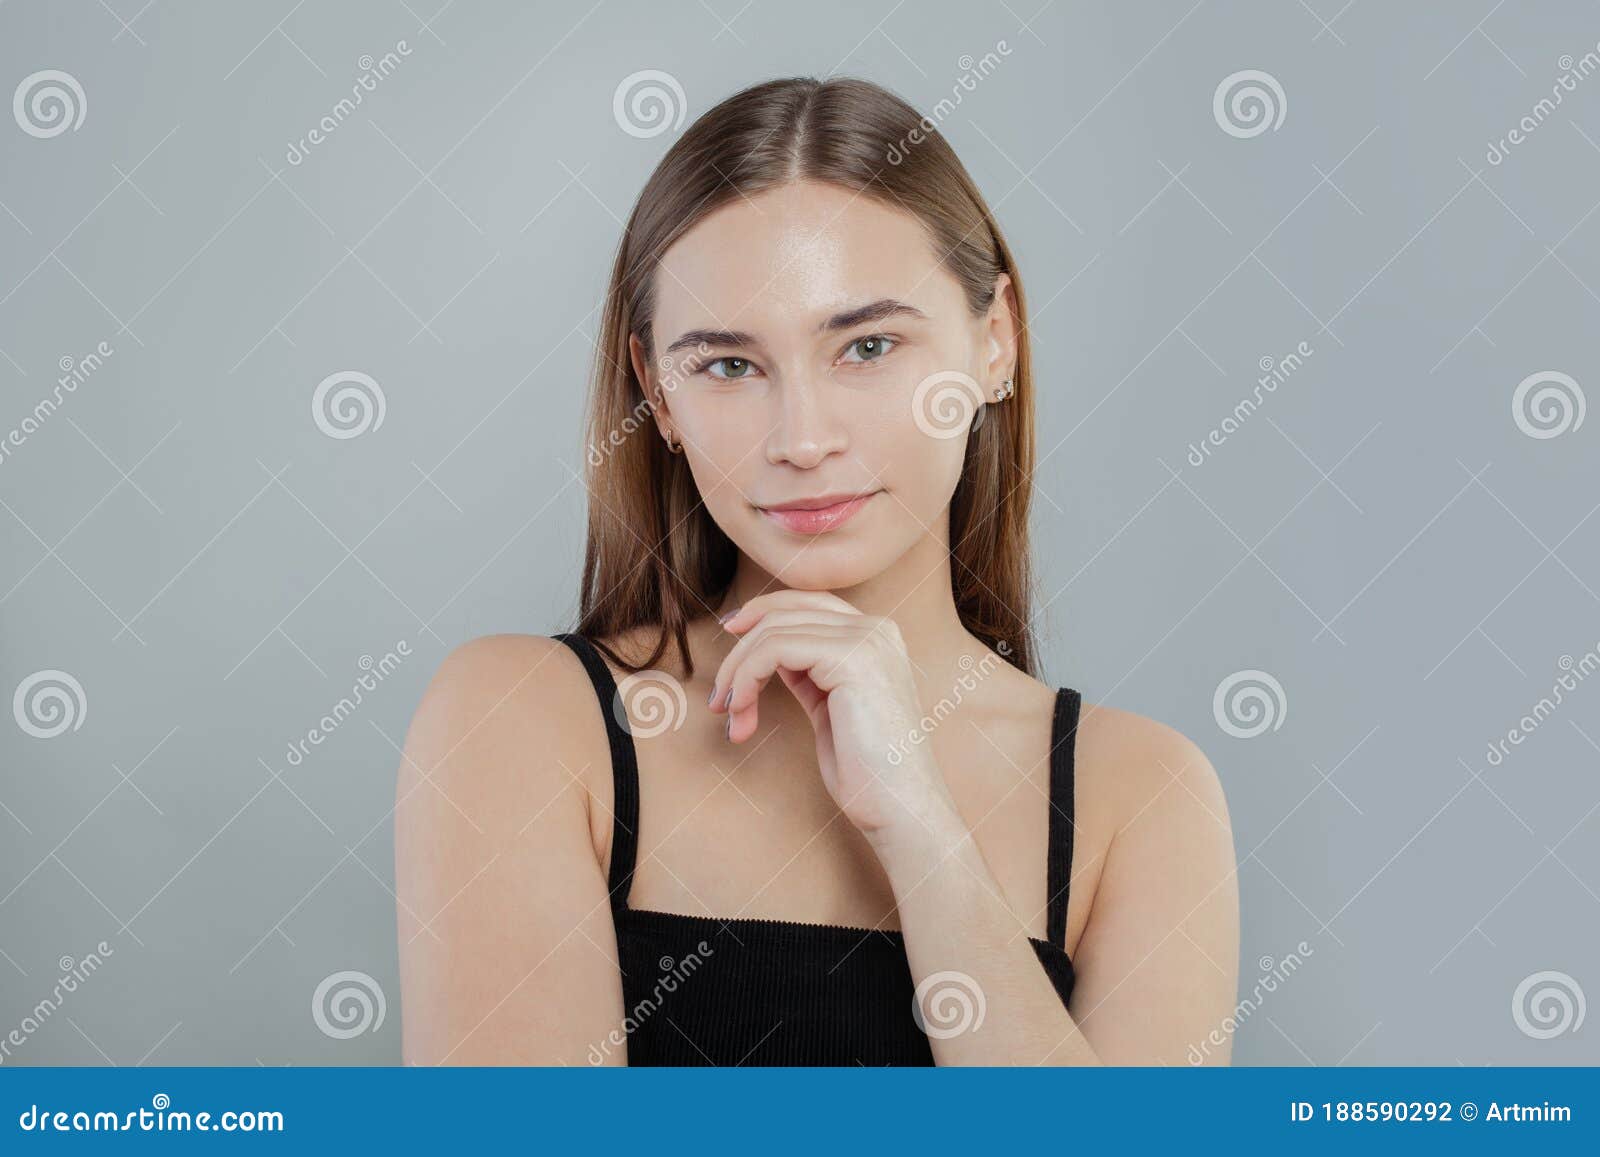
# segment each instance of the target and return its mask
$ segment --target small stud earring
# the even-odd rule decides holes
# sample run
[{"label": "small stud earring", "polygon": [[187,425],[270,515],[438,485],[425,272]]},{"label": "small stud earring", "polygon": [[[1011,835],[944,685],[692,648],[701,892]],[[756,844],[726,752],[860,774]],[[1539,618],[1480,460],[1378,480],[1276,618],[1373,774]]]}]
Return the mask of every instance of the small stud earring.
[{"label": "small stud earring", "polygon": [[1015,388],[1011,379],[1007,378],[1002,385],[994,390],[993,397],[996,402],[1007,400],[1015,394]]}]

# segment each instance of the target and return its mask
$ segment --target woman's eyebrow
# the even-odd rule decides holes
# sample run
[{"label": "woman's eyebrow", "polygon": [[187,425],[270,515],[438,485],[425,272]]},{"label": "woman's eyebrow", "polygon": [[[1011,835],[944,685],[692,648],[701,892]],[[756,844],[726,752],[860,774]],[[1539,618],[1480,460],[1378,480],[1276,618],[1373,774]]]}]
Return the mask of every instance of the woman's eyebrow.
[{"label": "woman's eyebrow", "polygon": [[[818,332],[838,331],[896,316],[906,316],[926,320],[928,315],[915,307],[894,299],[881,299],[874,302],[835,314],[819,325]],[[698,329],[685,332],[667,346],[663,353],[670,354],[687,347],[744,347],[760,344],[754,336],[744,331]]]},{"label": "woman's eyebrow", "polygon": [[753,336],[743,331],[721,330],[692,330],[684,333],[665,348],[664,354],[670,354],[682,348],[704,346],[718,347],[729,346],[750,346],[758,344]]},{"label": "woman's eyebrow", "polygon": [[881,299],[869,304],[835,314],[819,327],[819,332],[842,330],[896,316],[907,316],[925,320],[927,315],[912,305],[893,299]]}]

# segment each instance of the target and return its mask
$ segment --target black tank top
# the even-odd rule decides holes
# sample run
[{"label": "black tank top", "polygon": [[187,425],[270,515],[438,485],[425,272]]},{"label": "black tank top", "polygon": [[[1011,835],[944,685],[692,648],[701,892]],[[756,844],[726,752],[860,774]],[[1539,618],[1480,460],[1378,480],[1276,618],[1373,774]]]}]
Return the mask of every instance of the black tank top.
[{"label": "black tank top", "polygon": [[[957,1028],[939,1017],[975,1017],[977,994],[957,979],[944,994],[930,988],[919,1004],[900,931],[755,918],[697,916],[631,908],[626,903],[636,861],[639,823],[638,765],[631,735],[621,722],[617,686],[607,664],[589,640],[573,633],[554,636],[578,654],[595,688],[608,735],[614,780],[613,832],[609,887],[622,979],[626,1060],[631,1065],[836,1065],[932,1065],[933,1059],[924,1023],[937,1034]],[[1064,946],[1073,839],[1075,739],[1081,699],[1076,690],[1060,688],[1052,720],[1047,863],[1047,939],[1027,938],[1065,1006],[1073,988],[1074,969]]]}]

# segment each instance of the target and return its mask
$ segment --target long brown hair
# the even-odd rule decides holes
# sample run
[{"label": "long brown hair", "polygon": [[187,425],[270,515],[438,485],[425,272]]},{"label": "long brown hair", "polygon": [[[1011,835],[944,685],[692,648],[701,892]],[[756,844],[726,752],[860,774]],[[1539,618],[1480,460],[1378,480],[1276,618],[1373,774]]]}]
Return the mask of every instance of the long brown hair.
[{"label": "long brown hair", "polygon": [[937,128],[891,92],[863,80],[791,78],[743,89],[700,116],[669,149],[639,195],[618,247],[598,338],[587,433],[589,514],[578,631],[595,641],[643,626],[659,630],[651,655],[637,664],[606,650],[626,670],[653,667],[675,640],[686,676],[692,673],[686,625],[716,607],[732,580],[739,552],[702,505],[684,456],[671,453],[661,438],[638,432],[651,423],[649,402],[630,360],[629,337],[636,334],[651,358],[656,264],[668,248],[696,223],[727,202],[796,180],[824,181],[918,216],[944,264],[960,283],[975,317],[992,307],[997,275],[1008,273],[1015,296],[1017,347],[1013,395],[1001,404],[980,407],[948,518],[955,607],[965,628],[1025,673],[1036,673],[1030,616],[1032,588],[1028,540],[1028,511],[1035,450],[1030,352],[1022,287],[1010,250],[977,187]]}]

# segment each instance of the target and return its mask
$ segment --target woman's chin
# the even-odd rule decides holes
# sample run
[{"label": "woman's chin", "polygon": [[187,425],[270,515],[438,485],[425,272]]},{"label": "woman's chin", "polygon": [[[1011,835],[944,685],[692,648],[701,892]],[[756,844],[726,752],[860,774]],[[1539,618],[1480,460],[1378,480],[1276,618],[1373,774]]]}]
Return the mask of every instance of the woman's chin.
[{"label": "woman's chin", "polygon": [[768,551],[757,559],[760,565],[784,587],[799,590],[834,591],[856,586],[881,574],[894,561],[890,556],[876,557],[881,552],[874,550],[866,558],[859,541],[846,548],[842,542],[835,546],[824,541],[824,536],[803,547],[786,552]]}]

